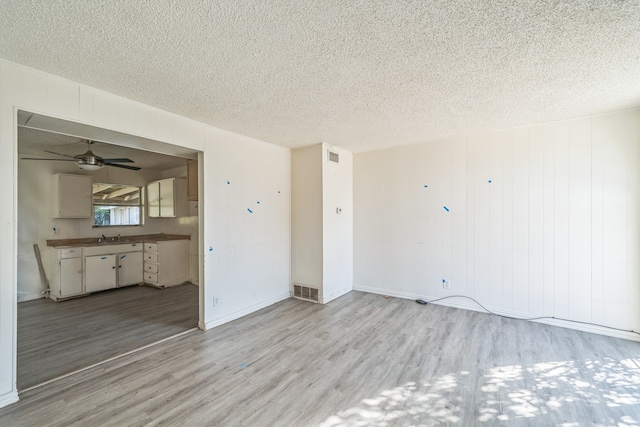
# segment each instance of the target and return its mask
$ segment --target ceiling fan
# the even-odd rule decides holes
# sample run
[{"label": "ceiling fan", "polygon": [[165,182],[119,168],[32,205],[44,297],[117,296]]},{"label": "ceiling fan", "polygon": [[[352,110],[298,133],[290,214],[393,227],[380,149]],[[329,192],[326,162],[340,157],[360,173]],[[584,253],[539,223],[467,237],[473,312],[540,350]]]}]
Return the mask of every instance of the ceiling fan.
[{"label": "ceiling fan", "polygon": [[45,152],[57,155],[72,158],[70,159],[48,158],[20,158],[23,160],[38,160],[61,161],[74,161],[79,168],[86,170],[93,171],[101,169],[104,166],[109,166],[132,170],[140,170],[140,167],[120,164],[118,163],[134,163],[133,160],[126,158],[111,158],[105,159],[92,153],[91,146],[95,141],[87,140],[87,152],[73,156],[46,150],[44,150]]}]

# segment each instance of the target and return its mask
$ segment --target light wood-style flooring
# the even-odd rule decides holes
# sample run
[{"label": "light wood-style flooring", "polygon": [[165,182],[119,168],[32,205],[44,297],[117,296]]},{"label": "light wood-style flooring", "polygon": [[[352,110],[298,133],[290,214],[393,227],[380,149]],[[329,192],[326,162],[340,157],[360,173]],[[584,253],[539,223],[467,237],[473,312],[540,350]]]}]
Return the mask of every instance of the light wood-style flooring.
[{"label": "light wood-style flooring", "polygon": [[188,284],[172,288],[158,289],[145,286],[136,286],[105,291],[80,298],[57,302],[47,299],[41,299],[18,304],[18,352],[17,359],[18,365],[17,380],[19,391],[60,376],[142,347],[197,326],[198,320],[198,287]]},{"label": "light wood-style flooring", "polygon": [[197,426],[355,426],[516,425],[544,426],[559,425],[638,425],[640,421],[640,343],[522,321],[507,320],[491,315],[434,305],[421,306],[412,301],[352,292],[325,306],[289,299],[207,332],[196,331],[22,394],[20,403],[0,410],[0,425],[106,426],[153,425]]}]

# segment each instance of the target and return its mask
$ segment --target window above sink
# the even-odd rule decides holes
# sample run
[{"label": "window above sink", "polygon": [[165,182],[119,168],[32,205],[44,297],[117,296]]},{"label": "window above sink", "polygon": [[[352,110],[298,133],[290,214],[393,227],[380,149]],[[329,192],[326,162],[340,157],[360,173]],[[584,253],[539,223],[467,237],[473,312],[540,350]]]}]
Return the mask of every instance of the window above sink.
[{"label": "window above sink", "polygon": [[94,183],[92,194],[94,218],[93,227],[128,226],[138,226],[142,224],[142,190],[140,187],[118,184],[98,183]]}]

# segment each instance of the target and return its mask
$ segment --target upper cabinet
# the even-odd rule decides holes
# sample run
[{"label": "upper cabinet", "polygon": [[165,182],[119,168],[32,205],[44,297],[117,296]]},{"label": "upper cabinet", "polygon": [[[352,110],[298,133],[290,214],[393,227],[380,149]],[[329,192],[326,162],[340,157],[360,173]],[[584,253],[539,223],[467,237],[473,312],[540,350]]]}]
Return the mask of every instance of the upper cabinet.
[{"label": "upper cabinet", "polygon": [[54,218],[93,218],[92,197],[92,177],[87,175],[80,175],[59,173],[54,175],[53,186],[53,197],[54,209],[53,214]]},{"label": "upper cabinet", "polygon": [[198,160],[188,160],[187,165],[187,201],[198,201]]},{"label": "upper cabinet", "polygon": [[185,208],[186,200],[186,180],[183,178],[170,178],[152,182],[147,185],[148,217],[175,217],[186,216],[187,205]]}]

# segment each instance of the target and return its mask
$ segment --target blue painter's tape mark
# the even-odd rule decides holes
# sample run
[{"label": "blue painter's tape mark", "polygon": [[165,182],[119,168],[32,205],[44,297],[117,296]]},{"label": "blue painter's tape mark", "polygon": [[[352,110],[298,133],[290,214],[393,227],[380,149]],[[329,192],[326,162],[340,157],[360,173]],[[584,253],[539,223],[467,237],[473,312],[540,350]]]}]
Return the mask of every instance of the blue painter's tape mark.
[{"label": "blue painter's tape mark", "polygon": [[488,180],[488,183],[491,184],[492,182],[492,180]]},{"label": "blue painter's tape mark", "polygon": [[446,210],[448,213],[450,210],[447,206],[443,206],[444,210]]},{"label": "blue painter's tape mark", "polygon": [[424,185],[424,188],[428,188],[428,185]]},{"label": "blue painter's tape mark", "polygon": [[282,191],[278,190],[278,194],[281,194],[281,192]]},{"label": "blue painter's tape mark", "polygon": [[107,257],[101,257],[101,260],[103,260],[107,259]]},{"label": "blue painter's tape mark", "polygon": [[210,245],[209,252],[212,252],[213,250],[213,249]]},{"label": "blue painter's tape mark", "polygon": [[446,279],[442,279],[442,282],[443,284],[446,283]]},{"label": "blue painter's tape mark", "polygon": [[253,213],[253,211],[249,208],[247,208],[247,210],[249,213]]},{"label": "blue painter's tape mark", "polygon": [[119,258],[122,259],[123,259],[127,256],[125,255],[123,255]]},{"label": "blue painter's tape mark", "polygon": [[257,201],[257,204],[260,204],[260,201]]},{"label": "blue painter's tape mark", "polygon": [[230,181],[226,181],[227,184],[230,185]]},{"label": "blue painter's tape mark", "polygon": [[241,363],[240,366],[242,368],[246,367],[248,365],[245,363]]}]

